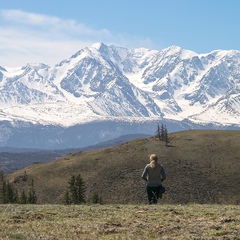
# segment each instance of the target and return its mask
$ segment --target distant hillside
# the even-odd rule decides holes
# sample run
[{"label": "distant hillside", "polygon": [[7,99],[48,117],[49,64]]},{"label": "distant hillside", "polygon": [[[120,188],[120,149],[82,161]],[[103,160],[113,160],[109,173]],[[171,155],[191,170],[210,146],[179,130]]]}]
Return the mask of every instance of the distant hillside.
[{"label": "distant hillside", "polygon": [[89,151],[98,149],[117,145],[127,141],[139,138],[147,137],[149,135],[143,134],[130,134],[128,135],[124,135],[115,139],[110,140],[102,142],[97,144],[82,148],[62,149],[51,150],[24,148],[2,147],[0,147],[0,171],[2,171],[6,174],[8,174],[21,169],[30,165],[34,163],[43,163],[50,162],[58,158],[66,155],[72,153],[83,151]]},{"label": "distant hillside", "polygon": [[86,198],[90,199],[95,192],[101,196],[104,203],[145,203],[147,198],[145,191],[145,185],[141,177],[142,170],[148,161],[150,153],[156,153],[159,157],[166,170],[167,176],[167,180],[163,183],[167,190],[164,198],[160,201],[168,203],[186,203],[190,202],[205,203],[223,203],[240,204],[240,194],[239,190],[240,182],[240,150],[239,146],[240,138],[240,131],[219,131],[191,130],[189,131],[178,132],[169,134],[171,142],[168,146],[156,139],[152,137],[143,138],[126,142],[117,146],[86,152],[81,152],[67,155],[52,162],[35,164],[6,176],[17,187],[19,191],[30,186],[31,179],[34,179],[35,187],[39,203],[61,203],[65,192],[67,188],[69,178],[73,175],[81,174],[87,188],[86,194]]}]

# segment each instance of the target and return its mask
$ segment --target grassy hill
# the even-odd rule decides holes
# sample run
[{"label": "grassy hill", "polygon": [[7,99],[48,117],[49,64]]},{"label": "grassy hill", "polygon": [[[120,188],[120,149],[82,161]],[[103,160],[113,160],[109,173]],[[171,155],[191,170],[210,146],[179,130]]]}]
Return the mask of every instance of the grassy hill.
[{"label": "grassy hill", "polygon": [[94,193],[98,193],[101,197],[104,203],[116,203],[120,204],[133,203],[146,203],[147,199],[144,182],[141,178],[141,173],[148,162],[150,153],[156,153],[159,157],[159,161],[164,165],[168,179],[163,183],[166,188],[166,193],[160,202],[167,203],[213,203],[236,204],[240,204],[240,194],[239,190],[240,182],[240,131],[192,130],[188,131],[178,132],[169,134],[171,143],[168,146],[153,137],[143,138],[124,143],[117,146],[93,151],[70,154],[49,163],[44,163],[34,164],[11,174],[7,175],[7,179],[11,181],[18,188],[19,192],[23,189],[28,189],[33,178],[36,192],[38,199],[38,203],[62,203],[64,195],[67,189],[68,181],[72,175],[81,175],[86,185],[86,199],[90,199]]}]

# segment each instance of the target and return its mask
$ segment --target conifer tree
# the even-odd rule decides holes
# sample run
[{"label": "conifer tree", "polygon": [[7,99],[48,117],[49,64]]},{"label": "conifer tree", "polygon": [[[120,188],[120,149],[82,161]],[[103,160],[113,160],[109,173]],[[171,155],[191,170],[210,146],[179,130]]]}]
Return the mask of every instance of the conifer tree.
[{"label": "conifer tree", "polygon": [[65,194],[65,203],[68,204],[78,204],[85,203],[85,184],[79,173],[78,177],[72,176],[70,179],[68,183],[69,183],[69,192]]},{"label": "conifer tree", "polygon": [[79,174],[76,178],[76,182],[77,196],[77,203],[84,203],[85,201],[85,184],[83,180]]},{"label": "conifer tree", "polygon": [[27,196],[24,190],[23,190],[20,195],[19,199],[19,203],[22,204],[27,204],[28,200]]},{"label": "conifer tree", "polygon": [[95,192],[93,195],[92,199],[92,203],[97,204],[97,203],[102,204],[102,199],[99,195],[99,194]]},{"label": "conifer tree", "polygon": [[4,172],[0,171],[0,203],[3,203],[3,188],[4,182],[3,173]]},{"label": "conifer tree", "polygon": [[14,192],[14,203],[19,203],[19,197],[18,190],[13,188]]},{"label": "conifer tree", "polygon": [[164,131],[164,137],[165,145],[167,146],[169,142],[168,131],[166,126],[165,124]]},{"label": "conifer tree", "polygon": [[69,195],[70,203],[72,204],[76,204],[77,200],[77,193],[75,185],[75,176],[73,175],[70,179],[68,183],[69,183]]},{"label": "conifer tree", "polygon": [[28,199],[27,197],[27,202],[31,204],[36,204],[37,202],[37,198],[36,193],[34,187],[34,182],[32,178],[31,185],[31,189],[29,190]]},{"label": "conifer tree", "polygon": [[64,196],[64,203],[68,205],[71,204],[70,195],[69,196],[69,191],[67,190]]},{"label": "conifer tree", "polygon": [[154,136],[158,137],[158,138],[161,142],[161,132],[159,124],[158,123],[157,128],[156,135]]},{"label": "conifer tree", "polygon": [[4,180],[3,185],[3,203],[16,203],[17,199],[17,197],[14,191],[12,184],[8,183],[10,182],[5,182]]},{"label": "conifer tree", "polygon": [[160,136],[161,139],[159,140],[164,141],[165,137],[165,131],[166,129],[162,123],[161,126],[161,135],[160,133],[161,137]]}]

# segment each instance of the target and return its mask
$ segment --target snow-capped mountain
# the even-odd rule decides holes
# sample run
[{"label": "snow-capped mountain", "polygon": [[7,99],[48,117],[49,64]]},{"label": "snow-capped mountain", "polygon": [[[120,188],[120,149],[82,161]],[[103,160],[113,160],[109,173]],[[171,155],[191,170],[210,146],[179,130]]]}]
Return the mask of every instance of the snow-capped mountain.
[{"label": "snow-capped mountain", "polygon": [[161,119],[181,122],[186,120],[196,124],[240,125],[240,51],[226,51],[220,50],[205,54],[199,54],[173,46],[160,51],[145,49],[129,49],[113,46],[107,46],[101,42],[89,48],[82,49],[71,57],[53,66],[48,66],[44,64],[29,64],[23,67],[16,68],[0,67],[0,121],[7,121],[11,123],[24,122],[35,124],[60,126],[65,128],[94,121],[112,121],[138,122],[155,121]]}]

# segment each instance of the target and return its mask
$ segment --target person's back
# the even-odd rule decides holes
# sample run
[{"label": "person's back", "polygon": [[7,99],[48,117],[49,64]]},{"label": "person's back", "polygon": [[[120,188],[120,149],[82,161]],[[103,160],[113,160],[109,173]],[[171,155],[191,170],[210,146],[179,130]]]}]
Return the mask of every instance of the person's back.
[{"label": "person's back", "polygon": [[155,168],[151,167],[151,164],[148,164],[147,167],[147,185],[150,186],[157,186],[161,185],[162,180],[160,179],[162,179],[161,174],[162,176],[163,166],[158,163],[156,163],[154,167]]},{"label": "person's back", "polygon": [[150,157],[150,163],[146,165],[142,174],[142,178],[147,182],[147,187],[146,185],[147,190],[148,198],[150,204],[153,203],[157,203],[157,199],[162,195],[161,190],[164,190],[165,192],[165,188],[162,186],[162,182],[166,179],[165,171],[162,165],[157,162],[158,159],[156,154],[152,154]]}]

